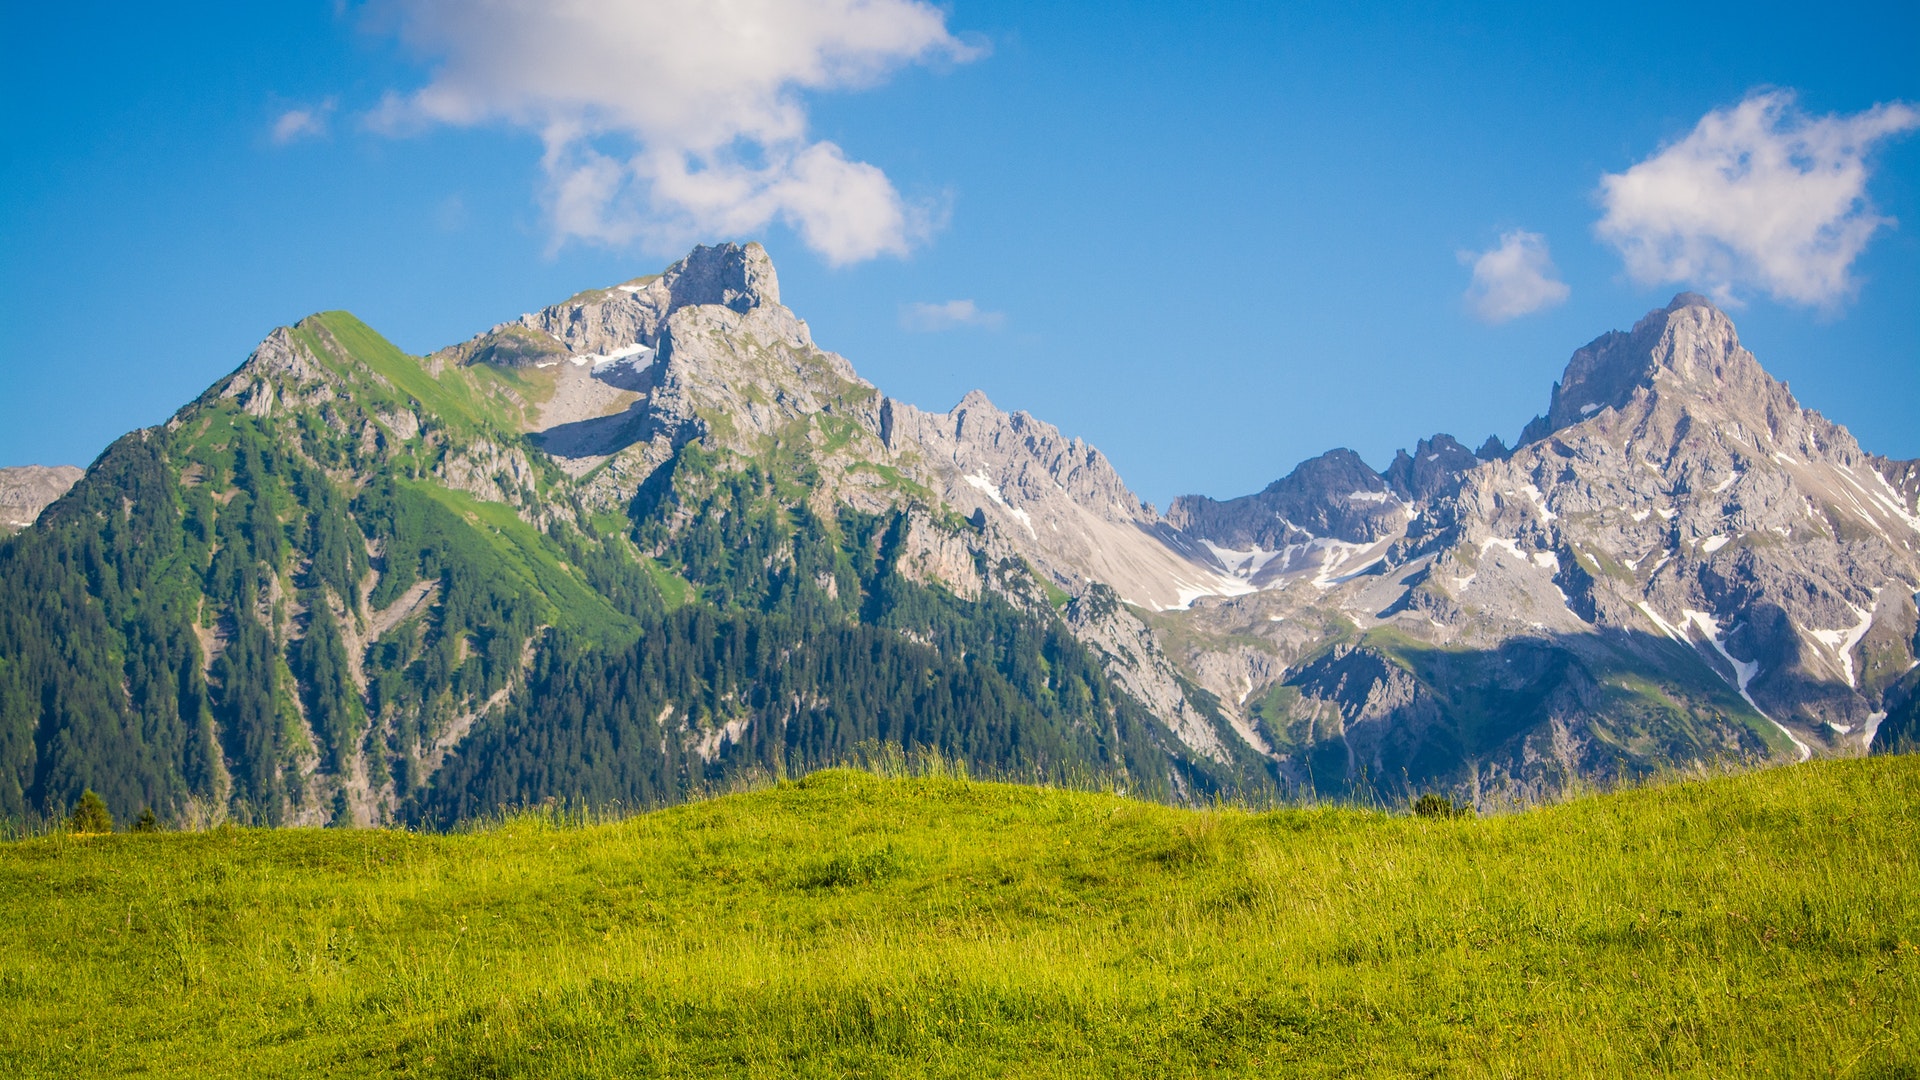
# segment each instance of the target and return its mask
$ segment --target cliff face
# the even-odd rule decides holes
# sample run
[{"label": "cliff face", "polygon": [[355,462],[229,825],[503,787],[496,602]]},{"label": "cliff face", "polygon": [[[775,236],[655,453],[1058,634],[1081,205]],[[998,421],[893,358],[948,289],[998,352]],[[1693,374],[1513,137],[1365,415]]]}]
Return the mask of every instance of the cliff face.
[{"label": "cliff face", "polygon": [[27,466],[0,468],[0,535],[31,526],[43,509],[64,494],[83,474],[84,470],[71,466]]},{"label": "cliff face", "polygon": [[[1370,531],[1327,515],[1322,536],[1302,537],[1275,527],[1277,496],[1291,483],[1332,504],[1338,487],[1372,499],[1358,473],[1310,487],[1291,477],[1260,494],[1222,504],[1183,500],[1184,525],[1255,546],[1243,559],[1262,595],[1199,605],[1185,620],[1208,631],[1251,634],[1267,642],[1283,671],[1266,686],[1233,687],[1269,722],[1296,732],[1294,768],[1332,741],[1354,757],[1342,780],[1390,772],[1485,792],[1538,793],[1569,775],[1629,775],[1669,762],[1729,755],[1795,758],[1866,753],[1882,718],[1912,695],[1920,535],[1912,465],[1867,455],[1843,428],[1804,408],[1740,345],[1732,321],[1705,300],[1685,293],[1625,333],[1608,333],[1574,354],[1545,414],[1531,423],[1517,450],[1476,457],[1442,435],[1399,457],[1380,480],[1405,507]],[[1336,567],[1352,577],[1290,571],[1311,546],[1354,554]],[[1208,671],[1208,650],[1196,644],[1181,659],[1197,673]],[[1302,634],[1288,627],[1306,618],[1337,630]],[[1355,654],[1393,661],[1370,676]]]}]

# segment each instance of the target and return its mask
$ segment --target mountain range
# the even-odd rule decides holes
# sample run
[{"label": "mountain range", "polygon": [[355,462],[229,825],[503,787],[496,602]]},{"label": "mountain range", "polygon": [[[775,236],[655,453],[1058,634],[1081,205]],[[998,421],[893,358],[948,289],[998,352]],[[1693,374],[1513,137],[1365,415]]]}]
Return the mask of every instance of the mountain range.
[{"label": "mountain range", "polygon": [[1489,809],[1674,770],[1890,751],[1916,738],[1916,590],[1920,588],[1920,463],[1874,456],[1766,373],[1713,303],[1690,294],[1582,347],[1514,447],[1425,437],[1381,471],[1337,449],[1241,499],[1178,498],[1163,515],[1137,498],[1098,449],[974,392],[943,414],[894,400],[829,351],[785,305],[764,248],[700,247],[662,273],[583,293],[426,356],[409,356],[348,314],[332,311],[271,332],[246,361],[163,425],[123,436],[82,474],[0,471],[0,503],[18,534],[0,542],[0,816],[54,815],[92,786],[119,817],[149,808],[173,823],[446,823],[529,803],[657,805],[756,776],[801,773],[882,743],[936,752],[983,771],[1034,779],[1099,778],[1149,797],[1393,798],[1439,790]]}]

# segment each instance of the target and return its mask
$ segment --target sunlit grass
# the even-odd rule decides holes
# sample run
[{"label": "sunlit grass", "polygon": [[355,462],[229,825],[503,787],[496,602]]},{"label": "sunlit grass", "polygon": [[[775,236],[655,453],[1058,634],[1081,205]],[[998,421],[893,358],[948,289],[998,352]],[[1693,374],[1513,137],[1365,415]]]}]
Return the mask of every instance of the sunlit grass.
[{"label": "sunlit grass", "polygon": [[51,836],[0,845],[0,1057],[19,1075],[1010,1075],[1913,1076],[1920,1057],[1920,759],[1823,763],[1606,795],[1497,818],[1435,820],[1348,809],[1182,811],[1110,795],[842,771],[609,823],[565,828],[536,813],[467,834],[225,830],[198,834]]}]

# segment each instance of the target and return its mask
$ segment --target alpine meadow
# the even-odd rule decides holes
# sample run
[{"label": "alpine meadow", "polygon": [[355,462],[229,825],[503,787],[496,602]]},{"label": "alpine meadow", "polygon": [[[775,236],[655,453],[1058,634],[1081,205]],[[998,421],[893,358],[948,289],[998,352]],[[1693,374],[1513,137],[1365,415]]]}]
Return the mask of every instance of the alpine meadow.
[{"label": "alpine meadow", "polygon": [[1920,1080],[1920,389],[1916,14],[1869,4],[1777,13],[1705,0],[1680,33],[1669,9],[1438,5],[1016,6],[992,0],[495,0],[126,9],[82,1],[2,17],[22,56],[0,80],[11,152],[0,168],[0,463],[0,489],[0,1072],[25,1077],[1708,1077]]}]

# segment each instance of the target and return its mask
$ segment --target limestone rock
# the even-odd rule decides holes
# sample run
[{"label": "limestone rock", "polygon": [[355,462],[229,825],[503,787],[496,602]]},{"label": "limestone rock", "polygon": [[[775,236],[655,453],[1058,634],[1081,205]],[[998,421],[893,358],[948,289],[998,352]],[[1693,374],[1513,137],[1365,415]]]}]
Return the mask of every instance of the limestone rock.
[{"label": "limestone rock", "polygon": [[54,466],[29,465],[0,468],[0,533],[12,532],[29,527],[37,520],[42,510],[63,495],[84,475],[84,471],[74,466]]}]

